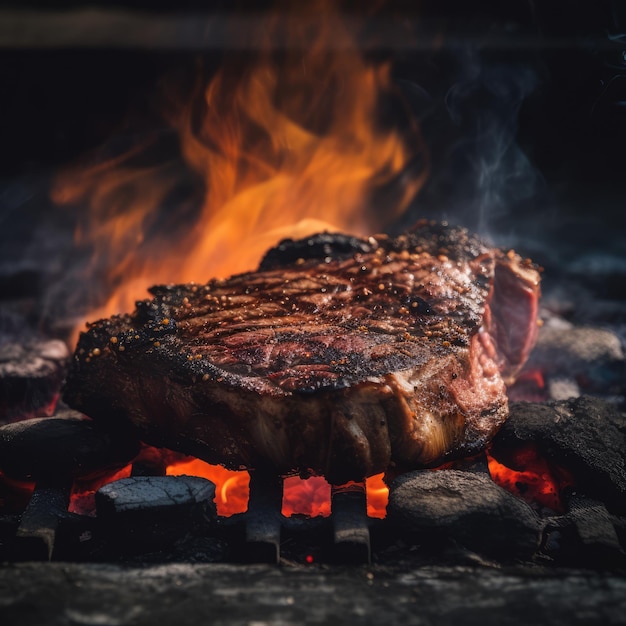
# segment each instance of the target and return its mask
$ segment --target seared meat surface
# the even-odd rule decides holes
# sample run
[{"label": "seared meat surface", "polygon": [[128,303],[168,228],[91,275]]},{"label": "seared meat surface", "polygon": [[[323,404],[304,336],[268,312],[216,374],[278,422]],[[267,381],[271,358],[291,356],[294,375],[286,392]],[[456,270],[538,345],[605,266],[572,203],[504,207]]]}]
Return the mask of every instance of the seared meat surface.
[{"label": "seared meat surface", "polygon": [[539,275],[530,262],[489,247],[463,229],[423,221],[411,232],[396,238],[378,236],[366,240],[324,233],[301,241],[284,241],[266,255],[258,271],[201,284],[152,287],[153,299],[138,302],[135,312],[95,322],[80,338],[65,389],[65,402],[96,419],[131,423],[145,441],[191,454],[233,468],[270,468],[281,473],[322,474],[335,483],[361,479],[395,466],[399,469],[431,466],[481,450],[508,416],[505,384],[521,368],[535,339]]}]

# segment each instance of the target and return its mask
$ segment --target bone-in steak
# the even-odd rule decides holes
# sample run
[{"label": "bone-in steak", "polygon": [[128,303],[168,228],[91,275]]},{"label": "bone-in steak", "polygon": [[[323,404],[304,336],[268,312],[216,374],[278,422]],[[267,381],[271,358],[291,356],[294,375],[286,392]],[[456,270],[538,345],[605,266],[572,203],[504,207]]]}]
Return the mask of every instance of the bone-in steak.
[{"label": "bone-in steak", "polygon": [[323,234],[299,241],[286,240],[267,253],[258,271],[201,284],[152,287],[153,300],[140,301],[133,313],[95,322],[80,338],[65,390],[65,401],[95,419],[132,423],[144,440],[234,468],[270,468],[279,472],[322,473],[333,483],[358,480],[396,465],[399,469],[437,465],[446,460],[480,451],[504,421],[508,412],[505,384],[522,366],[535,338],[539,275],[530,262],[489,247],[463,229],[423,221],[411,232],[396,238],[377,236],[365,240],[339,235]]}]

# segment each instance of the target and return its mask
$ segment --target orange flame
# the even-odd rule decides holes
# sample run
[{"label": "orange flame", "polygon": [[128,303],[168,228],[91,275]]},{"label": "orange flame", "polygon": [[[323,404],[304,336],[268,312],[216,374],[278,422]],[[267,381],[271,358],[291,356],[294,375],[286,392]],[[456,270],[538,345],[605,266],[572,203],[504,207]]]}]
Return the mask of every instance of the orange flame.
[{"label": "orange flame", "polygon": [[[251,58],[230,58],[205,86],[200,81],[188,101],[167,114],[167,123],[179,136],[179,154],[164,159],[158,156],[156,135],[108,161],[72,168],[58,177],[51,195],[56,203],[83,208],[76,234],[77,243],[93,250],[93,262],[87,270],[90,283],[103,278],[95,309],[88,314],[90,320],[128,311],[151,284],[201,281],[254,269],[265,251],[284,237],[303,237],[325,229],[363,236],[382,231],[402,213],[419,189],[425,177],[425,155],[416,127],[407,119],[403,130],[383,122],[382,108],[398,101],[390,76],[390,64],[365,59],[356,45],[354,33],[343,22],[334,1],[316,0],[306,3],[288,2],[281,13],[261,18],[252,37],[257,45]],[[169,467],[168,473],[191,473],[209,478],[218,484],[218,510],[223,516],[245,510],[247,477],[196,461]],[[299,483],[312,499],[305,508],[311,515],[328,514],[321,497],[322,483],[313,480]],[[384,515],[386,489],[380,480],[370,491],[371,515]],[[180,199],[181,191],[192,180],[200,187],[199,200],[194,195]],[[286,482],[286,502],[301,499]],[[281,41],[280,52],[272,46]]]},{"label": "orange flame", "polygon": [[[204,477],[212,481],[216,486],[215,502],[218,514],[222,516],[229,516],[247,511],[250,475],[245,471],[233,471],[220,466],[212,465],[198,459],[186,459],[172,463],[167,468],[166,475],[191,475]],[[283,486],[282,514],[287,517],[298,514],[310,517],[329,516],[331,512],[331,487],[323,477],[311,477],[306,480],[293,475],[284,479]],[[388,495],[388,490],[381,474],[367,479],[366,484],[368,505],[367,510],[369,517],[385,518]]]},{"label": "orange flame", "polygon": [[[311,477],[305,480],[298,477],[290,477],[284,480],[282,515],[291,516],[295,514],[305,515],[311,517],[321,516],[326,517],[331,514],[331,485],[322,477]],[[385,474],[378,474],[366,479],[367,516],[377,518],[385,518],[388,500],[388,488],[383,479]]]},{"label": "orange flame", "polygon": [[368,516],[375,518],[385,518],[389,495],[389,490],[384,480],[384,474],[381,473],[370,477],[366,479],[367,511]]},{"label": "orange flame", "polygon": [[[150,468],[157,474],[163,472],[170,476],[190,475],[206,478],[216,485],[215,502],[218,515],[228,517],[248,510],[250,476],[247,471],[234,471],[165,449],[144,446],[141,452],[131,464],[119,469],[108,470],[76,479],[72,487],[69,512],[92,516],[96,514],[95,493],[103,485],[131,475],[133,464],[137,463],[145,469]],[[323,477],[315,476],[307,479],[291,476],[283,480],[282,514],[287,517],[294,515],[313,517],[321,516],[326,517],[331,514],[331,486]],[[383,480],[383,473],[366,479],[367,513],[370,517],[385,518],[389,490]],[[19,504],[26,505],[34,487],[31,483],[16,483],[20,490]],[[0,487],[13,484],[0,473]],[[0,506],[2,503],[2,494],[0,490]]]},{"label": "orange flame", "polygon": [[218,465],[212,465],[198,459],[188,459],[168,465],[166,475],[189,475],[203,477],[213,482],[216,486],[215,502],[218,514],[222,516],[228,516],[247,511],[250,475],[245,471],[233,471]]},{"label": "orange flame", "polygon": [[[56,203],[89,208],[81,217],[76,236],[79,244],[93,248],[94,255],[88,278],[105,274],[108,302],[88,317],[105,316],[130,310],[148,286],[158,283],[201,281],[254,269],[264,252],[284,237],[301,237],[326,229],[362,235],[380,231],[403,211],[423,182],[424,171],[408,172],[408,166],[424,156],[415,127],[402,131],[382,125],[380,106],[397,98],[390,77],[390,65],[365,61],[331,1],[317,0],[287,9],[279,15],[260,18],[257,34],[261,48],[246,63],[231,61],[218,71],[206,87],[198,86],[190,101],[168,116],[168,122],[179,134],[180,156],[166,160],[151,155],[152,165],[145,165],[146,157],[157,150],[155,137],[106,162],[71,169],[58,177],[51,196]],[[202,180],[201,200],[193,211],[189,200],[172,199],[189,178]],[[284,42],[282,55],[271,49],[272,41]]]}]

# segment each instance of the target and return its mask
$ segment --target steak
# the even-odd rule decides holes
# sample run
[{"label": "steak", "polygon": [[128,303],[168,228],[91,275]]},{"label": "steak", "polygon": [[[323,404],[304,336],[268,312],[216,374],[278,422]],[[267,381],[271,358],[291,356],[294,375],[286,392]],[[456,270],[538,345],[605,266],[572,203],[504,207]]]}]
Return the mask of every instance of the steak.
[{"label": "steak", "polygon": [[94,322],[80,337],[64,390],[65,402],[97,420],[132,425],[145,442],[187,453],[230,468],[267,469],[281,473],[322,474],[335,485],[395,468],[401,470],[432,466],[482,450],[509,414],[505,383],[514,380],[536,338],[539,274],[531,262],[490,247],[464,229],[422,221],[409,232],[396,238],[382,235],[364,239],[325,233],[298,241],[286,240],[267,253],[258,270],[203,284],[156,286],[149,290],[153,298],[137,302],[135,312]]}]

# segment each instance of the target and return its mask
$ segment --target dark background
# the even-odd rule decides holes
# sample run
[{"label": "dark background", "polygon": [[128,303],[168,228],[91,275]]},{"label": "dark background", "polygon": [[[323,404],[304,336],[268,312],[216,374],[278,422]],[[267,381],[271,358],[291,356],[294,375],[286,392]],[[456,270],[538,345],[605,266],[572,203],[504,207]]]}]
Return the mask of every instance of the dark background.
[{"label": "dark background", "polygon": [[[491,237],[500,245],[514,244],[549,266],[576,262],[590,255],[617,266],[626,263],[626,149],[626,11],[618,0],[571,2],[563,0],[513,0],[505,2],[438,1],[371,3],[342,2],[345,13],[368,13],[361,35],[368,54],[391,59],[396,82],[421,129],[430,154],[430,178],[398,229],[423,215],[458,222]],[[47,196],[49,179],[60,166],[78,160],[109,142],[139,135],[162,125],[160,96],[167,81],[190,87],[200,64],[207,76],[218,67],[226,51],[211,44],[211,34],[195,39],[181,31],[181,41],[140,38],[115,45],[115,38],[76,45],[75,33],[54,33],[54,44],[43,38],[31,45],[18,45],[0,34],[0,282],[5,294],[40,291],[42,278],[28,256],[50,245],[47,270],[59,275],[66,271],[67,259],[58,257],[58,248],[47,243],[34,225],[43,223],[61,237],[63,217],[52,213]],[[182,16],[210,23],[212,15],[254,15],[265,3],[118,1],[104,3],[64,2],[0,2],[0,23],[17,10],[35,30],[44,28],[49,15],[89,9],[107,12],[132,11],[136,17]],[[254,56],[244,39],[229,42],[229,47]],[[376,27],[384,23],[387,30],[380,38]]]},{"label": "dark background", "polygon": [[[479,64],[482,69],[507,64],[513,74],[523,64],[535,72],[535,85],[524,94],[517,135],[520,144],[542,171],[556,175],[564,164],[594,176],[615,174],[621,165],[621,143],[626,135],[626,42],[615,37],[626,32],[626,9],[621,2],[608,0],[572,2],[560,0],[493,2],[436,1],[432,2],[389,2],[373,10],[369,26],[373,31],[381,15],[396,24],[399,50],[386,50],[394,60],[396,76],[420,86],[431,100],[430,109],[441,113],[449,104],[444,101],[451,88],[473,77],[469,64]],[[121,49],[106,48],[97,41],[94,48],[63,48],[63,44],[31,49],[7,47],[0,38],[2,173],[19,173],[30,164],[56,164],[102,142],[149,91],[174,66],[192,65],[199,55],[214,60],[221,55],[208,44],[202,49],[189,51],[187,42],[181,40],[179,50],[170,42],[164,51],[156,40],[152,49],[141,43]],[[258,12],[265,2],[243,3],[148,0],[96,2],[2,2],[0,11],[30,11],[33,17],[71,10],[102,9],[106,11],[130,10],[139,15],[206,16]],[[467,109],[486,105],[476,93],[473,100],[463,104]],[[348,13],[363,3],[342,3]],[[429,134],[429,127],[424,119],[424,133]],[[63,33],[58,33],[57,41],[63,42]],[[384,43],[394,46],[392,36]]]}]

